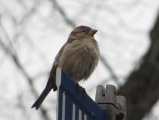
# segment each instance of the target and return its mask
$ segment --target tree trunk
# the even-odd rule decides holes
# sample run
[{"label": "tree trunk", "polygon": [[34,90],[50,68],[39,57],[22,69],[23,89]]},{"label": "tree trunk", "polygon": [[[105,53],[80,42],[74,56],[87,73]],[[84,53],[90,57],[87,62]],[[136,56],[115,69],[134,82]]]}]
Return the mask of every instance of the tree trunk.
[{"label": "tree trunk", "polygon": [[119,89],[118,94],[125,96],[127,101],[127,108],[128,120],[140,120],[148,113],[149,113],[154,104],[156,103],[159,98],[159,13],[158,16],[156,20],[156,22],[150,34],[151,45],[148,51],[143,58],[143,60],[139,68],[139,69],[133,71],[127,80],[127,81],[124,86],[123,86]]}]

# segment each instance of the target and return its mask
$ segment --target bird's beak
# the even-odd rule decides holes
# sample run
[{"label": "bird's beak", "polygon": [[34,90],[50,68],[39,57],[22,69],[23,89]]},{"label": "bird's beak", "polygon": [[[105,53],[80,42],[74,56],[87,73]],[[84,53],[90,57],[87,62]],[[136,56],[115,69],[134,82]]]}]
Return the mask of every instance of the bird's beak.
[{"label": "bird's beak", "polygon": [[91,29],[89,32],[90,35],[94,35],[98,30],[94,29]]}]

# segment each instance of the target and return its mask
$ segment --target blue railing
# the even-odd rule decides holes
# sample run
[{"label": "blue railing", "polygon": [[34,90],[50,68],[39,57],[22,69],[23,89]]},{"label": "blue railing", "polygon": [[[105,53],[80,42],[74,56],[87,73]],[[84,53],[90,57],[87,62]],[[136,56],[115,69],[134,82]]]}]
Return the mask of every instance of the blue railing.
[{"label": "blue railing", "polygon": [[57,96],[58,100],[57,107],[57,120],[106,120],[106,116],[104,110],[101,109],[89,96],[84,93],[83,89],[78,89],[78,87],[76,83],[67,75],[59,68],[57,68],[56,77],[56,81],[58,88]]}]

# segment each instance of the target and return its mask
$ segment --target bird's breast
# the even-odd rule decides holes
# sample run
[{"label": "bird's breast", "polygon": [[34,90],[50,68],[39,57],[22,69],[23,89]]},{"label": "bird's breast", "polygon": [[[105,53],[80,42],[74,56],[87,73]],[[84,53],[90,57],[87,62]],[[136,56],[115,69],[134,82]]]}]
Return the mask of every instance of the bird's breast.
[{"label": "bird's breast", "polygon": [[73,43],[69,44],[67,44],[64,48],[63,52],[62,52],[60,57],[59,60],[59,65],[73,80],[78,81],[79,81],[83,79],[87,79],[94,70],[97,65],[99,56],[99,50],[97,44],[92,43],[91,41],[89,42],[74,41]]}]

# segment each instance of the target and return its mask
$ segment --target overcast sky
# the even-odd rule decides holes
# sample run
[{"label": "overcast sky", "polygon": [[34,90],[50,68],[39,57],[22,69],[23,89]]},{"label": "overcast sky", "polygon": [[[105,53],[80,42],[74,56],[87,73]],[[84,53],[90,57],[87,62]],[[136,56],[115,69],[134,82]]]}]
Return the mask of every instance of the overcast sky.
[{"label": "overcast sky", "polygon": [[[145,53],[150,45],[149,40],[149,36],[148,34],[155,21],[159,5],[159,0],[149,1],[151,0],[131,0],[127,1],[123,0],[92,0],[94,1],[87,0],[77,1],[71,0],[67,1],[61,0],[57,0],[58,4],[64,11],[66,15],[76,26],[81,25],[86,25],[99,30],[95,36],[95,37],[99,45],[101,55],[105,58],[106,62],[110,65],[118,79],[118,82],[113,79],[109,71],[106,67],[103,67],[103,63],[100,61],[92,76],[85,82],[81,84],[92,98],[93,100],[95,97],[96,85],[101,84],[105,85],[109,83],[115,85],[117,88],[124,83],[124,82],[133,69],[137,69],[142,57]],[[11,51],[17,55],[20,62],[29,76],[34,80],[34,84],[39,94],[43,89],[47,81],[49,71],[50,71],[54,58],[63,44],[65,43],[73,27],[66,22],[65,17],[58,12],[57,7],[54,2],[46,0],[45,1],[39,0],[11,0],[0,0],[0,39]],[[0,106],[1,110],[0,115],[7,120],[11,118],[16,120],[21,119],[40,119],[39,112],[29,108],[36,98],[31,93],[29,84],[24,75],[17,67],[9,55],[4,50],[0,45],[0,70],[1,74],[0,79],[0,88],[2,89],[0,92]],[[56,93],[51,93],[43,104],[47,108],[52,119],[56,117],[53,107],[56,107],[56,103],[52,104],[52,100],[56,100]],[[18,107],[20,99],[26,112],[21,112],[22,107]],[[157,111],[152,113],[157,115]]]}]

